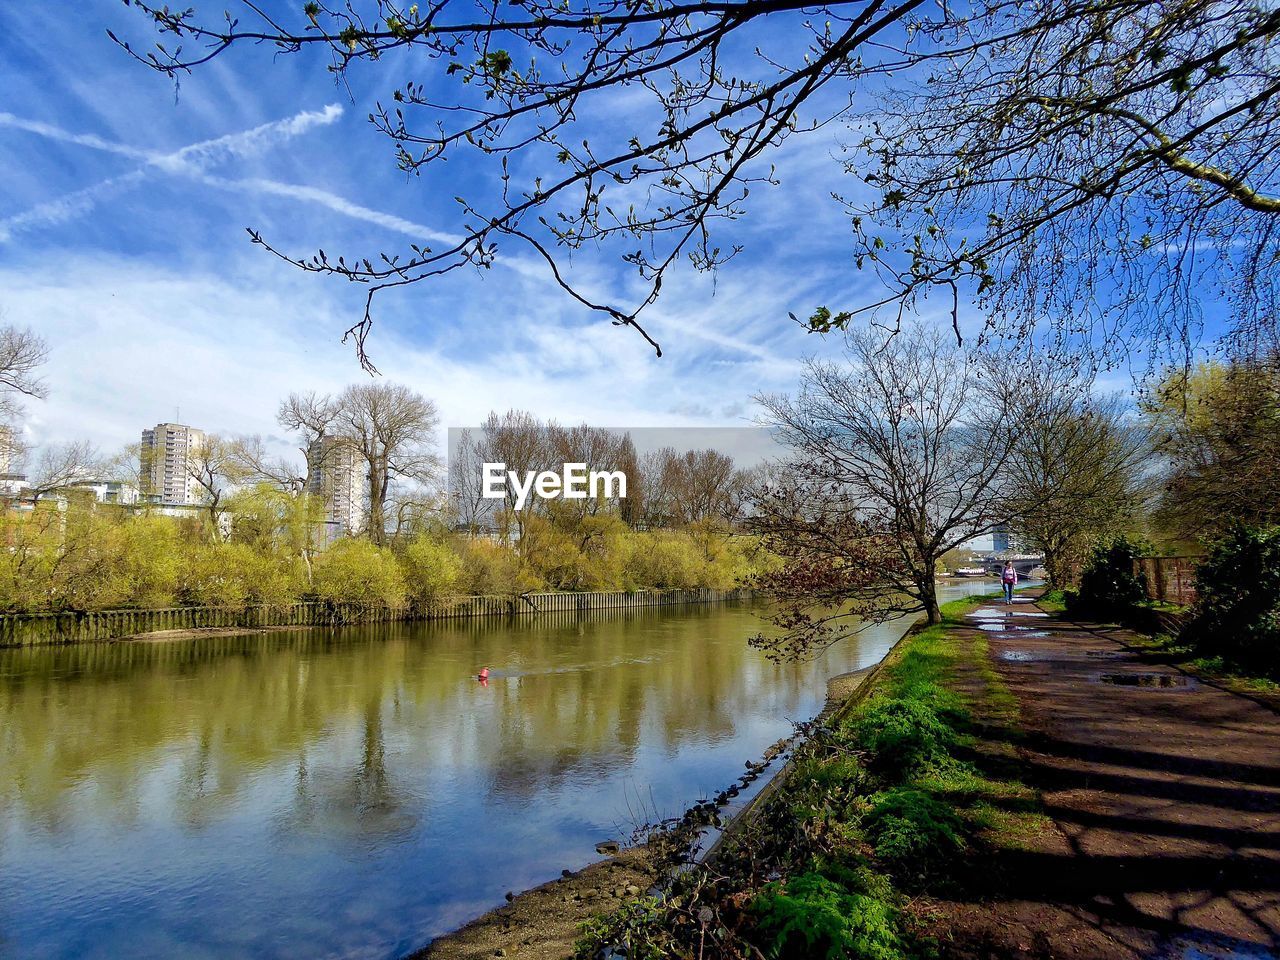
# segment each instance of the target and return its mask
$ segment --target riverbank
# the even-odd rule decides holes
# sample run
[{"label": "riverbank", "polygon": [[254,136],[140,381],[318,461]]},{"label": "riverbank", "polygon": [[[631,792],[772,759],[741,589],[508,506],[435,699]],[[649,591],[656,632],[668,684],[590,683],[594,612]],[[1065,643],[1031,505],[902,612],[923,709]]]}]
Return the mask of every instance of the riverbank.
[{"label": "riverbank", "polygon": [[662,897],[636,896],[595,916],[578,948],[584,958],[610,946],[634,955],[779,956],[909,957],[925,954],[942,958],[1268,956],[1280,946],[1280,818],[1280,718],[1268,706],[1154,664],[1127,632],[1069,622],[1023,599],[1019,604],[948,603],[944,625],[913,632],[895,647],[850,709],[832,712],[795,753],[787,776],[726,839],[712,866],[682,872]]},{"label": "riverbank", "polygon": [[[770,777],[761,779],[752,793],[736,803],[738,785],[689,810],[673,831],[653,835],[649,842],[630,847],[578,871],[564,871],[561,877],[509,897],[509,902],[436,939],[407,960],[478,960],[489,957],[518,956],[532,960],[560,960],[574,955],[584,939],[584,927],[599,927],[606,916],[633,911],[635,904],[644,902],[685,863],[691,835],[706,839],[697,826],[710,818],[719,823],[724,812],[725,824],[699,859],[708,863],[751,822],[792,768],[787,754],[795,741],[778,741],[756,762],[748,762],[748,773],[742,780],[749,784],[780,760]],[[816,723],[838,715],[865,695],[885,658],[878,664],[828,678],[826,703]],[[923,620],[906,629],[898,645],[922,625]]]},{"label": "riverbank", "polygon": [[575,616],[583,612],[747,600],[754,594],[744,587],[725,590],[703,589],[531,593],[518,596],[466,596],[450,598],[428,607],[405,606],[396,608],[310,601],[277,606],[221,607],[182,607],[27,614],[0,614],[0,647],[32,646],[130,639],[180,639],[267,631],[278,628],[330,626],[485,617]]}]

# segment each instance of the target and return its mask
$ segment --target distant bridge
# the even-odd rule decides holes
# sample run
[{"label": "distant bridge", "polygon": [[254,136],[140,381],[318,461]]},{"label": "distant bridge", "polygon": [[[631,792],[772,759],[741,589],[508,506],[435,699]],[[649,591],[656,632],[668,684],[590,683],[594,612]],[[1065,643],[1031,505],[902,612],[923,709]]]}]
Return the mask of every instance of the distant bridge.
[{"label": "distant bridge", "polygon": [[1001,572],[1007,560],[1012,560],[1019,577],[1027,577],[1031,571],[1043,565],[1044,559],[1043,555],[1033,555],[1019,554],[1017,555],[994,556],[987,559],[983,564],[990,573],[997,574]]}]

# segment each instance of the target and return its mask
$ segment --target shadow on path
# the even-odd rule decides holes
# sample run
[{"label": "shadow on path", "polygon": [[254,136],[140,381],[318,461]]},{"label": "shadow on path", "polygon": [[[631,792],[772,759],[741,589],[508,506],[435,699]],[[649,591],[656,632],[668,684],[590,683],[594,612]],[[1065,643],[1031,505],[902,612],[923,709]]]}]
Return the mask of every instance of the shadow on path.
[{"label": "shadow on path", "polygon": [[[1000,850],[972,865],[971,897],[937,902],[934,921],[943,934],[944,954],[955,957],[1232,958],[1280,957],[1280,715],[1265,705],[1208,684],[1146,686],[1135,683],[1143,673],[1182,676],[1176,668],[1159,664],[1124,645],[1134,638],[1123,631],[1050,618],[1035,623],[1045,634],[986,632],[993,664],[1019,702],[1024,733],[1018,742],[1025,780],[1039,791],[1054,827],[1021,850]],[[1101,682],[1104,674],[1116,675],[1122,683]]]}]

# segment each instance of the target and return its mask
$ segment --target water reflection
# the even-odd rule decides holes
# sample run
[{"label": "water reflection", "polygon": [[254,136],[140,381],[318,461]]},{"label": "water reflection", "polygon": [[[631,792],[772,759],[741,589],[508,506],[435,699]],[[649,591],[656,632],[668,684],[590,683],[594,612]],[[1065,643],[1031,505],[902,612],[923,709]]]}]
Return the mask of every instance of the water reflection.
[{"label": "water reflection", "polygon": [[[878,661],[901,627],[873,629],[810,664],[776,666],[749,649],[743,640],[760,626],[749,607],[732,605],[613,613],[559,620],[401,624],[151,644],[123,643],[0,651],[0,955],[54,957],[393,957],[404,953],[518,890],[594,859],[593,845],[647,813],[671,814],[735,779],[743,762],[818,710],[826,676]],[[487,687],[476,679],[489,666]]]}]

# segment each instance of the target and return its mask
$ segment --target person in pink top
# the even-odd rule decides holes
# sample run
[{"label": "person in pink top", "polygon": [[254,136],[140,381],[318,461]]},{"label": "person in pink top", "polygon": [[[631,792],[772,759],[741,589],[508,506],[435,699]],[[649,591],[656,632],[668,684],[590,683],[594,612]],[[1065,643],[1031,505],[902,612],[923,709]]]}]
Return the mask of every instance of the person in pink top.
[{"label": "person in pink top", "polygon": [[1013,590],[1018,580],[1018,575],[1016,570],[1012,561],[1006,561],[1001,578],[1006,604],[1012,604],[1013,594]]}]

